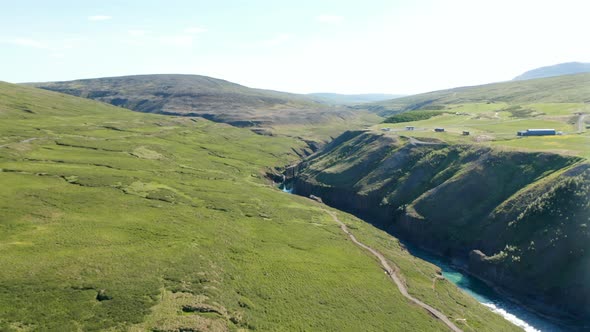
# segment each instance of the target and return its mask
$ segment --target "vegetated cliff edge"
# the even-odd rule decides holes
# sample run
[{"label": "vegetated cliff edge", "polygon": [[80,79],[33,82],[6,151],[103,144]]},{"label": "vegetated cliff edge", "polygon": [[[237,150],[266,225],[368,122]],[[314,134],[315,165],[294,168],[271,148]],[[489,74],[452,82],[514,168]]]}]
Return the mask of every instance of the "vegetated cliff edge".
[{"label": "vegetated cliff edge", "polygon": [[467,145],[428,144],[424,142],[367,131],[348,131],[298,166],[294,184],[297,194],[319,196],[328,204],[357,214],[412,243],[464,264],[469,272],[503,289],[516,298],[539,311],[569,318],[588,320],[590,316],[590,232],[590,164],[580,158],[547,153],[506,151]]}]

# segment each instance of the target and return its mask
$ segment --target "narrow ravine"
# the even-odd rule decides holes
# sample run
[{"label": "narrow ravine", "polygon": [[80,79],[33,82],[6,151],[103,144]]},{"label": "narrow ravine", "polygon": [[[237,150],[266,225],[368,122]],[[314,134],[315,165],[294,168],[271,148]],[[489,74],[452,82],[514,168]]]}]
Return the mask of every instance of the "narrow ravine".
[{"label": "narrow ravine", "polygon": [[[429,262],[441,268],[443,276],[479,302],[512,323],[521,328],[526,332],[567,332],[580,330],[575,327],[570,327],[559,325],[548,319],[535,313],[508,299],[483,282],[476,278],[471,276],[443,259],[411,245],[405,242],[404,245],[412,255],[421,259]],[[396,274],[396,270],[391,268],[381,254],[375,250],[359,242],[343,223],[339,220],[334,212],[325,209],[324,211],[329,214],[340,227],[351,239],[355,244],[369,251],[378,258],[381,264],[392,280],[397,286],[402,294],[412,301],[430,312],[446,324],[445,320],[441,318],[429,309],[435,309],[410,296],[405,287]],[[292,194],[296,194],[289,182],[280,184],[279,188],[284,192]],[[459,330],[443,313],[437,312],[443,317],[454,327],[447,324],[451,330],[455,331]],[[418,304],[419,301],[423,305]]]}]

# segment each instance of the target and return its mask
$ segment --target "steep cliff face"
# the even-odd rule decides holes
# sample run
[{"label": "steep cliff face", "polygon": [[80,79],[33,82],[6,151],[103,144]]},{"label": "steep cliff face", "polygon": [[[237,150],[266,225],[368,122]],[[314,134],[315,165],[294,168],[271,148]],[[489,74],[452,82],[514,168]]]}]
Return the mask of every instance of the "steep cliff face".
[{"label": "steep cliff face", "polygon": [[586,319],[590,318],[590,288],[586,281],[590,279],[590,165],[579,158],[546,153],[504,151],[475,146],[442,144],[369,132],[358,131],[345,133],[308,160],[299,168],[295,181],[295,189],[298,194],[320,196],[326,203],[360,215],[379,226],[415,244],[456,260],[463,261],[470,272],[498,286],[540,310]]}]

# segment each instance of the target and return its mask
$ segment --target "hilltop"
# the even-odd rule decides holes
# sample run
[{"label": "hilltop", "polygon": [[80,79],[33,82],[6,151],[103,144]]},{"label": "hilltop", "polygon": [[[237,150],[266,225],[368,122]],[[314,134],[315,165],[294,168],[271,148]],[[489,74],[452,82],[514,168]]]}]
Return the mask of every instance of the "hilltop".
[{"label": "hilltop", "polygon": [[548,66],[537,68],[526,72],[514,78],[513,80],[525,80],[541,78],[557,76],[583,73],[590,72],[590,63],[568,62],[569,63],[564,63]]},{"label": "hilltop", "polygon": [[465,294],[448,281],[437,277],[441,270],[409,254],[397,239],[347,214],[278,190],[264,175],[276,166],[290,164],[299,159],[294,150],[305,147],[301,141],[291,137],[257,135],[248,130],[202,119],[138,113],[103,103],[44,90],[0,82],[0,265],[8,268],[0,269],[0,331],[38,330],[133,331],[287,331],[300,330],[343,331],[355,326],[365,331],[447,331],[445,325],[403,297],[373,257],[350,241],[332,217],[335,213],[359,240],[378,250],[399,272],[412,295],[439,310],[465,331],[515,331],[519,329]]},{"label": "hilltop", "polygon": [[246,127],[269,126],[276,124],[293,124],[304,125],[330,121],[334,118],[353,118],[355,112],[345,108],[337,108],[320,103],[307,96],[275,91],[250,88],[224,80],[198,75],[139,75],[90,79],[61,82],[31,83],[30,85],[44,89],[96,100],[140,112],[172,115],[205,117],[210,120]]},{"label": "hilltop", "polygon": [[400,98],[381,102],[358,106],[372,111],[382,115],[389,115],[401,112],[424,109],[436,110],[446,105],[472,103],[506,103],[516,105],[521,104],[544,103],[590,103],[590,73],[579,74],[521,81],[502,82],[476,86],[462,87],[437,91]]}]

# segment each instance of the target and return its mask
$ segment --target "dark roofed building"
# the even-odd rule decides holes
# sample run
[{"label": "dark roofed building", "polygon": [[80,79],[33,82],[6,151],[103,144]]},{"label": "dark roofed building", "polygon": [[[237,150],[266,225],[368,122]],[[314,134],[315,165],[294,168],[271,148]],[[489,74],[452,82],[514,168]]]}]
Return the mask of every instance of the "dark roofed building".
[{"label": "dark roofed building", "polygon": [[521,131],[517,132],[518,137],[519,136],[544,136],[557,135],[557,133],[555,129],[528,129],[525,131]]}]

